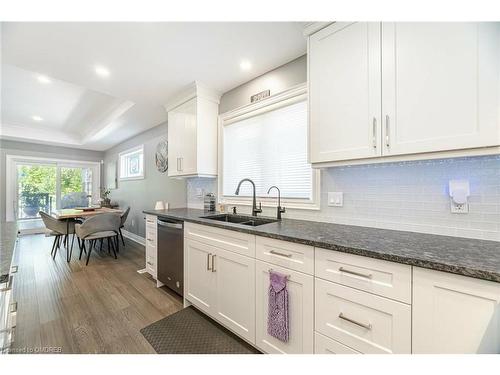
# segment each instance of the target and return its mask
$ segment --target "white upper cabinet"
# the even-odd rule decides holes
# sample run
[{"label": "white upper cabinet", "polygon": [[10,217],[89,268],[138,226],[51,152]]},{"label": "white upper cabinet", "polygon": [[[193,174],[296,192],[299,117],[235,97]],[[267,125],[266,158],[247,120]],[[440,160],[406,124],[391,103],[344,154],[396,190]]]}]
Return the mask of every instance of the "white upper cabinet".
[{"label": "white upper cabinet", "polygon": [[497,23],[382,23],[382,83],[383,91],[382,109],[384,124],[384,155],[396,155],[499,145],[499,105],[498,98],[500,61],[499,57],[500,41]]},{"label": "white upper cabinet", "polygon": [[471,155],[488,151],[480,148],[490,147],[489,152],[497,152],[500,145],[500,23],[335,23],[309,36],[310,161],[315,165],[344,164],[359,159],[375,161],[391,156],[399,159]]},{"label": "white upper cabinet", "polygon": [[309,40],[309,83],[310,133],[310,161],[313,163],[381,156],[381,72],[380,23],[347,23],[339,22],[331,25],[312,35]]},{"label": "white upper cabinet", "polygon": [[172,177],[191,177],[196,176],[213,177],[217,175],[217,137],[218,107],[220,96],[195,82],[168,103],[165,107],[168,113],[168,156],[169,162],[168,175]]}]

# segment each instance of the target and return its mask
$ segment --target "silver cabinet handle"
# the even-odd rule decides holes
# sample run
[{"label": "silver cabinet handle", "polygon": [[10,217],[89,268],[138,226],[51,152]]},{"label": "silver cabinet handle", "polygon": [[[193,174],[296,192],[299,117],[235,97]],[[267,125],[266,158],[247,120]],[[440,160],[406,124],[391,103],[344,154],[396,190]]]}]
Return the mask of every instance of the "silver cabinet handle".
[{"label": "silver cabinet handle", "polygon": [[10,272],[11,273],[17,273],[18,271],[18,266],[16,265],[14,266],[12,266]]},{"label": "silver cabinet handle", "polygon": [[345,316],[344,316],[342,312],[339,312],[341,313],[337,316],[341,319],[364,328],[368,330],[370,330],[372,329],[372,325],[370,323],[366,324],[362,323],[352,319]]},{"label": "silver cabinet handle", "polygon": [[216,272],[215,265],[215,259],[216,255],[214,255],[216,254],[212,255],[212,272]]},{"label": "silver cabinet handle", "polygon": [[211,254],[209,253],[207,253],[207,271],[210,271],[211,270],[210,266],[210,262]]},{"label": "silver cabinet handle", "polygon": [[373,278],[372,277],[372,274],[365,274],[350,270],[346,269],[342,267],[340,267],[339,270],[341,272],[347,273],[358,276],[363,277],[369,279]]},{"label": "silver cabinet handle", "polygon": [[181,157],[179,158],[180,162],[180,171],[183,171],[183,157]]},{"label": "silver cabinet handle", "polygon": [[377,121],[376,117],[373,117],[372,128],[372,145],[375,150],[377,147],[376,132],[377,134]]},{"label": "silver cabinet handle", "polygon": [[386,115],[386,120],[385,127],[386,133],[385,137],[386,141],[386,146],[389,147],[390,147],[390,120],[389,115]]},{"label": "silver cabinet handle", "polygon": [[155,265],[153,263],[148,261],[147,264],[151,265],[151,266]]},{"label": "silver cabinet handle", "polygon": [[269,253],[271,254],[280,256],[290,258],[292,257],[292,254],[287,254],[279,252],[272,250],[270,250]]},{"label": "silver cabinet handle", "polygon": [[180,170],[179,166],[179,162],[180,158],[178,156],[176,159],[176,170],[179,171]]}]

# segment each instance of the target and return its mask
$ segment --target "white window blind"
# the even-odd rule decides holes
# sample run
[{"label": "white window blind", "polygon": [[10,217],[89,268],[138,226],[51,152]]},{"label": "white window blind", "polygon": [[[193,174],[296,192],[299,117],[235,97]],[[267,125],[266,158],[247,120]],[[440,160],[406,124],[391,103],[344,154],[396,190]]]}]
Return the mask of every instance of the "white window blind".
[{"label": "white window blind", "polygon": [[[281,189],[281,196],[285,198],[312,199],[313,175],[312,168],[307,162],[307,101],[301,101],[271,111],[225,125],[223,131],[223,196],[233,196],[239,181],[244,178],[250,178],[255,182],[257,189],[257,195],[265,197],[270,186],[275,185]],[[240,196],[251,196],[252,192],[250,183],[244,183],[240,190]]]}]

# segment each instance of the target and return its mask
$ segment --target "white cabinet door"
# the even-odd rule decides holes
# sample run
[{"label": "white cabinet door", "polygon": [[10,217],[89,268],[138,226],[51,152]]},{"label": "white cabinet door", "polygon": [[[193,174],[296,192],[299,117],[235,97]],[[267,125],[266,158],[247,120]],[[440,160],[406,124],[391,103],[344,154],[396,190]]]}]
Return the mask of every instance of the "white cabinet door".
[{"label": "white cabinet door", "polygon": [[381,156],[381,72],[380,23],[352,23],[338,22],[312,35],[309,39],[309,64],[310,152],[310,162],[315,163]]},{"label": "white cabinet door", "polygon": [[396,155],[499,145],[499,122],[498,101],[500,61],[499,23],[427,23],[382,23],[382,84],[383,90],[382,107],[384,155]]},{"label": "white cabinet door", "polygon": [[500,353],[500,284],[492,282],[441,272],[414,267],[413,274],[413,353]]},{"label": "white cabinet door", "polygon": [[216,276],[216,313],[215,318],[228,328],[251,343],[255,343],[255,259],[217,248],[216,256],[213,258],[212,269]]},{"label": "white cabinet door", "polygon": [[206,244],[202,243],[186,238],[184,240],[185,263],[185,290],[184,297],[201,310],[210,315],[214,316],[216,310],[215,306],[216,280],[215,273],[211,271],[212,261],[212,255],[216,255],[216,249]]},{"label": "white cabinet door", "polygon": [[[264,262],[257,260],[256,270],[256,346],[266,353],[313,354],[314,331],[313,333],[314,284],[313,277],[308,275]],[[287,284],[289,296],[289,341],[285,343],[271,336],[267,332],[268,308],[269,269],[271,269],[290,276]]]},{"label": "white cabinet door", "polygon": [[197,130],[196,103],[196,98],[194,98],[168,112],[168,120],[169,168],[169,176],[179,176],[196,174],[197,148]]}]

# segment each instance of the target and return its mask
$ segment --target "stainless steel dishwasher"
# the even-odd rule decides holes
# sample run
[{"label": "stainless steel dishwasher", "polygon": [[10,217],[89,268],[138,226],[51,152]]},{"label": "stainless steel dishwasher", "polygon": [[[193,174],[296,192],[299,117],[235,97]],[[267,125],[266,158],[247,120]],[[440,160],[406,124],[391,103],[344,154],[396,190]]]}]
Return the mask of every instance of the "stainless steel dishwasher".
[{"label": "stainless steel dishwasher", "polygon": [[163,218],[158,217],[157,222],[158,235],[157,262],[157,279],[175,292],[182,296],[183,292],[183,229],[184,225],[183,221]]}]

